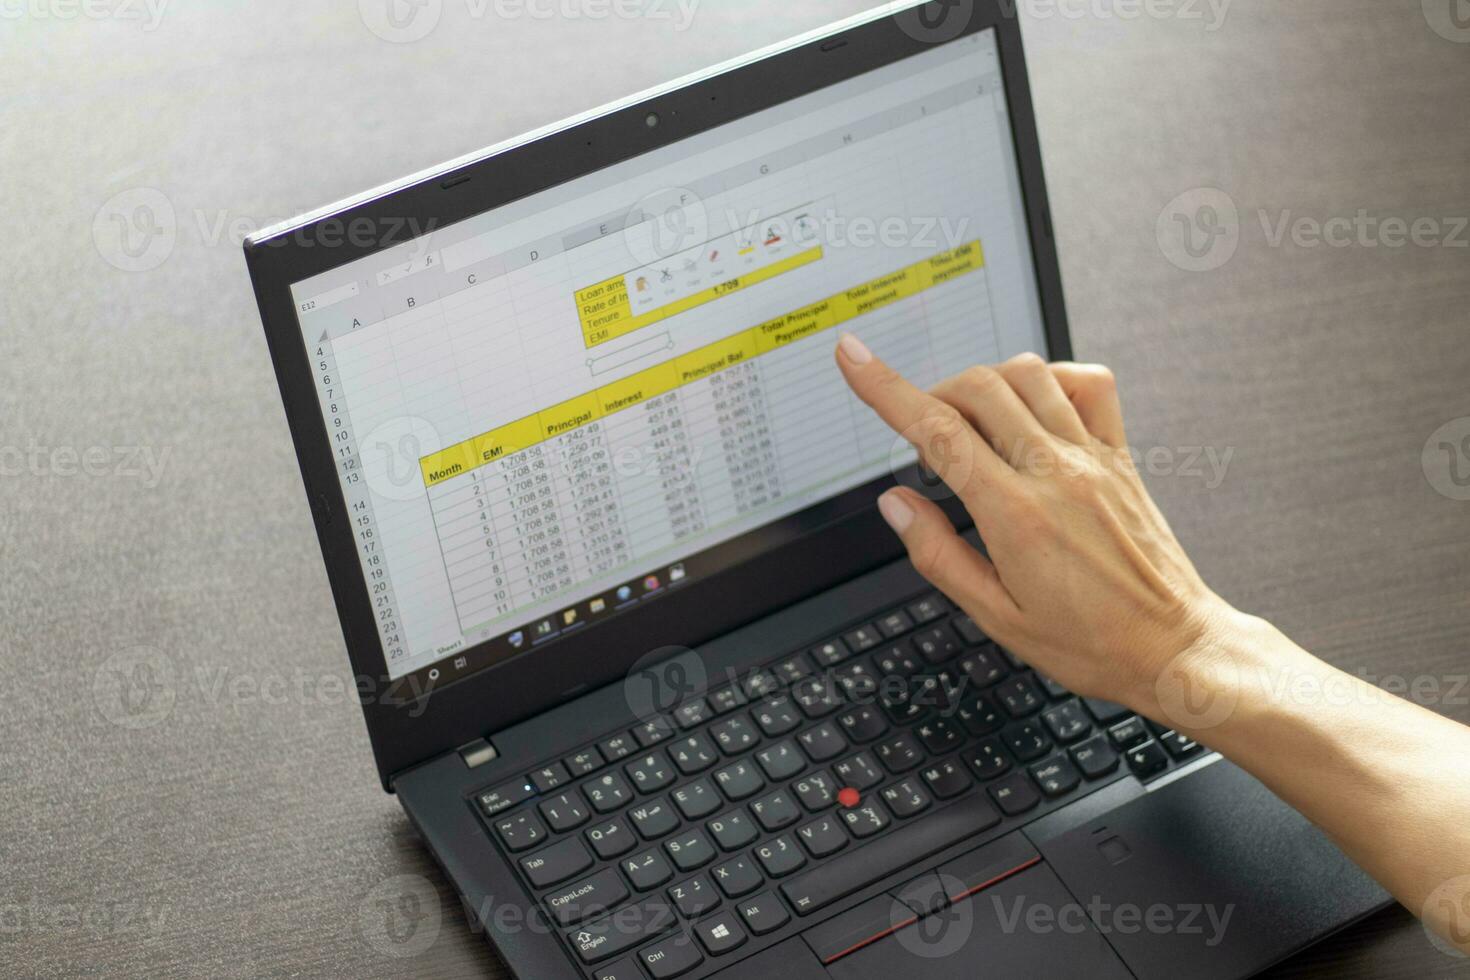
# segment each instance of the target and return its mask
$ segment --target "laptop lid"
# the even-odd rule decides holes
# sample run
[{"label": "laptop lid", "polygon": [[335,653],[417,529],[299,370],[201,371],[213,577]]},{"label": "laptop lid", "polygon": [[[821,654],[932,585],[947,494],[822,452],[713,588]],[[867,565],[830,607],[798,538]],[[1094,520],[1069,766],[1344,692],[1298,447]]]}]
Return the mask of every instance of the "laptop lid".
[{"label": "laptop lid", "polygon": [[913,454],[847,393],[830,355],[838,332],[850,329],[920,384],[1026,350],[1071,355],[1018,28],[999,3],[892,5],[260,233],[245,244],[252,279],[382,779],[621,677],[643,654],[673,645],[688,647],[900,555],[871,504],[897,478],[917,483]]}]

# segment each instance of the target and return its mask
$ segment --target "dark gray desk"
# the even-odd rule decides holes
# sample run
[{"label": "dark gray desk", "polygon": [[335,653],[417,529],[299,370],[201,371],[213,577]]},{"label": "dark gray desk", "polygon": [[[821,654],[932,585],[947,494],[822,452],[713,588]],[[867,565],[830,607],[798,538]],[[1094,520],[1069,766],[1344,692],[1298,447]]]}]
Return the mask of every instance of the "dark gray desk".
[{"label": "dark gray desk", "polygon": [[[354,2],[304,4],[169,4],[160,23],[27,18],[0,21],[0,183],[7,206],[0,277],[0,464],[0,635],[8,683],[0,704],[0,960],[7,975],[64,977],[105,963],[109,974],[157,977],[311,975],[460,977],[504,974],[483,940],[471,933],[393,801],[378,790],[359,711],[341,692],[348,668],[237,243],[240,232],[859,9],[861,2],[706,1],[686,31],[672,21],[469,20],[460,0],[445,0],[443,23],[419,43],[387,44],[365,30]],[[1082,356],[1111,363],[1121,376],[1133,442],[1162,448],[1151,486],[1210,581],[1232,601],[1272,618],[1307,646],[1349,670],[1439,684],[1436,708],[1470,722],[1470,708],[1451,680],[1470,671],[1470,504],[1435,492],[1420,462],[1431,432],[1470,411],[1470,250],[1445,246],[1273,245],[1259,218],[1350,216],[1442,219],[1470,214],[1470,46],[1435,34],[1416,0],[1237,0],[1214,32],[1205,19],[1068,18],[1041,4],[1026,26],[1077,345]],[[1384,913],[1280,969],[1276,976],[1441,977],[1470,975],[1470,966],[1437,953],[1405,912]],[[1155,225],[1172,198],[1202,185],[1225,189],[1239,212],[1239,250],[1221,269],[1189,273],[1164,258]],[[129,272],[105,211],[94,243],[94,217],[114,195],[143,186],[163,193],[176,217],[175,246],[153,271]],[[97,676],[151,650],[158,723],[138,730],[111,723],[92,696]],[[382,954],[377,898],[396,893],[395,875],[423,876],[426,951],[408,960]],[[1231,455],[1222,481],[1183,463],[1201,446]],[[164,462],[160,479],[137,475],[131,445]]]}]

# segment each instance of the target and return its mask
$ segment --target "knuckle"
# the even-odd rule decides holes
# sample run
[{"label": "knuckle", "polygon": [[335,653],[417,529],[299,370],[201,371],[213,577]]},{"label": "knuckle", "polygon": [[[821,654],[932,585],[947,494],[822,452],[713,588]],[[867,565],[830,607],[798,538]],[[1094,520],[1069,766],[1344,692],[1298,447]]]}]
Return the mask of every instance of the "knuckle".
[{"label": "knuckle", "polygon": [[983,395],[990,393],[1005,382],[997,371],[989,367],[981,365],[975,365],[966,369],[958,376],[963,387],[972,393]]},{"label": "knuckle", "polygon": [[942,579],[948,563],[947,549],[942,538],[922,541],[915,545],[910,554],[910,559],[915,569],[925,578],[931,581]]},{"label": "knuckle", "polygon": [[920,421],[920,436],[924,441],[943,440],[956,441],[969,431],[968,424],[954,406],[941,402],[926,409]]},{"label": "knuckle", "polygon": [[1047,363],[1040,355],[1034,352],[1024,352],[1008,360],[1004,366],[1006,370],[1020,376],[1032,376],[1044,373],[1047,369]]}]

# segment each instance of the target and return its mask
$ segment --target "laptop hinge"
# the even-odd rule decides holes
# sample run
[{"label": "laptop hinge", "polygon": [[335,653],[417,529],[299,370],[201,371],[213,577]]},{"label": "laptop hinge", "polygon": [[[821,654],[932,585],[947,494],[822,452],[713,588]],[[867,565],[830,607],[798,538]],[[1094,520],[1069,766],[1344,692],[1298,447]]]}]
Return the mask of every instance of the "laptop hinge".
[{"label": "laptop hinge", "polygon": [[478,738],[460,747],[458,751],[467,767],[473,769],[492,761],[498,757],[498,752],[490,742],[483,738]]}]

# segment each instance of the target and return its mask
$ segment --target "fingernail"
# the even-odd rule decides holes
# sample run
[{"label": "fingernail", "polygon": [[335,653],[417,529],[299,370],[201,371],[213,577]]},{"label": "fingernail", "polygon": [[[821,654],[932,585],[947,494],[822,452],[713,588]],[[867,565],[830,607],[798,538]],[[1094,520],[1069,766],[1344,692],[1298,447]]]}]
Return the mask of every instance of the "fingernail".
[{"label": "fingernail", "polygon": [[843,333],[839,340],[838,347],[846,358],[854,364],[862,365],[870,362],[873,358],[872,352],[861,340],[851,333]]},{"label": "fingernail", "polygon": [[915,517],[915,511],[896,489],[881,495],[878,501],[878,506],[880,513],[893,530],[900,535],[904,533]]}]

